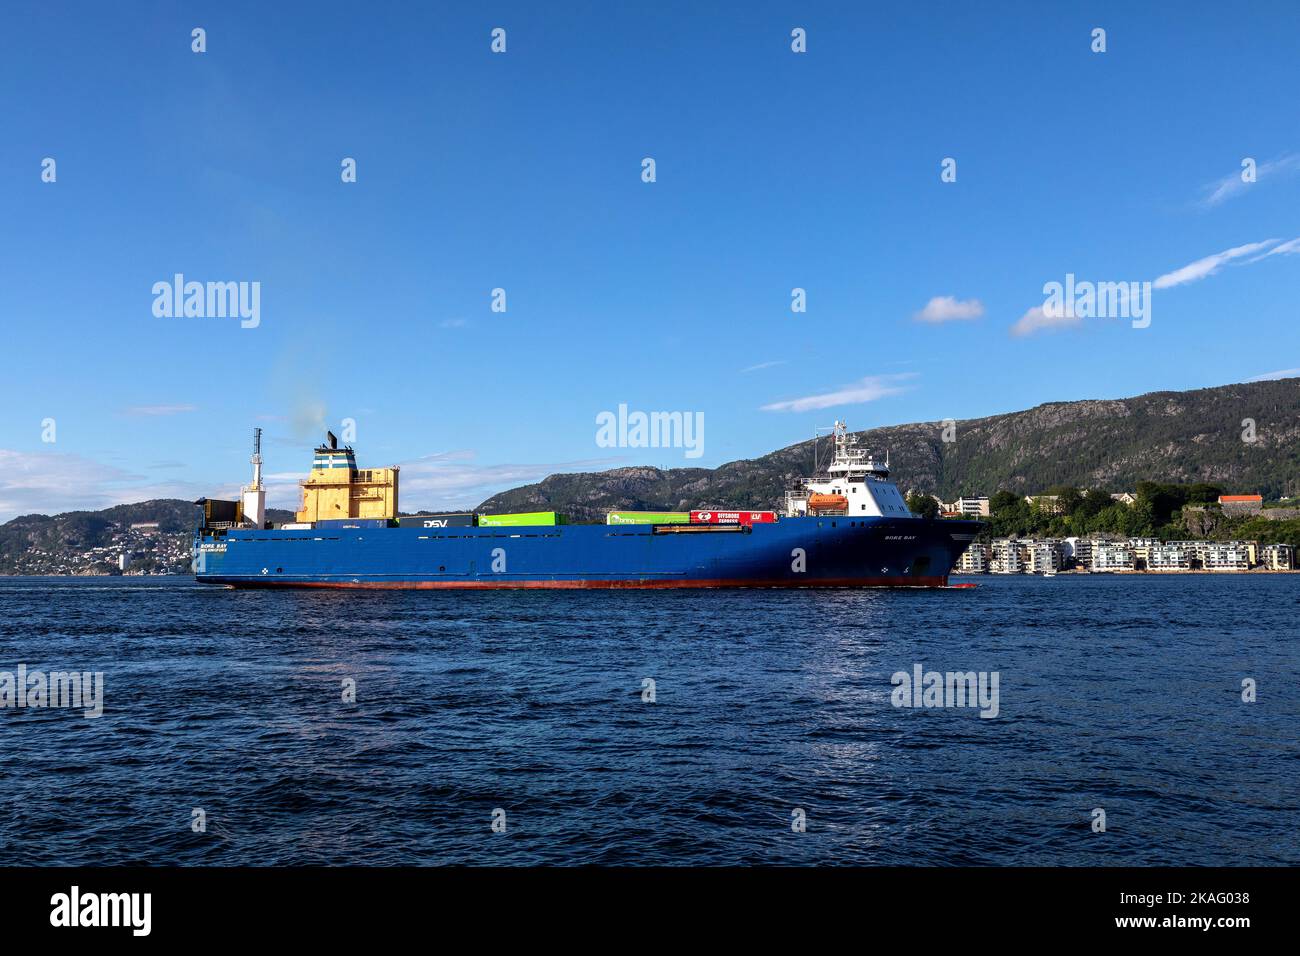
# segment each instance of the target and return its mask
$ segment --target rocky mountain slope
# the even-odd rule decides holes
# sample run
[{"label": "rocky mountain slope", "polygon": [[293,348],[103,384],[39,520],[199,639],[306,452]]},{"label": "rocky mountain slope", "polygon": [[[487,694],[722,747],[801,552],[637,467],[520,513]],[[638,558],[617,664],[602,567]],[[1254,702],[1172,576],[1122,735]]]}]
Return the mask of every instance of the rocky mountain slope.
[{"label": "rocky mountain slope", "polygon": [[[956,422],[954,440],[945,442],[942,422],[905,424],[859,432],[867,448],[879,453],[889,452],[893,474],[903,490],[935,493],[945,500],[1004,489],[1029,494],[1060,485],[1130,491],[1137,481],[1214,482],[1236,492],[1259,492],[1268,497],[1300,494],[1300,379],[1294,378],[1178,392],[1157,392],[1126,399],[1049,403],[1024,411]],[[595,473],[554,475],[540,482],[495,495],[478,506],[484,512],[557,510],[576,520],[601,520],[608,510],[754,507],[777,508],[789,481],[812,472],[814,443],[808,441],[750,460],[727,463],[715,469],[630,467]],[[1253,442],[1247,430],[1246,419],[1253,421]]]}]

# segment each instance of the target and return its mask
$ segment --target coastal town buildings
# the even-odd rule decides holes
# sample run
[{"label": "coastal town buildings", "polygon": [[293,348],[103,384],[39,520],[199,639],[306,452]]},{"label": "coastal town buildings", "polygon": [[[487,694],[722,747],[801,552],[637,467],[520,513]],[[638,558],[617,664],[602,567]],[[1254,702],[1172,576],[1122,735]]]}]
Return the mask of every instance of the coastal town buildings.
[{"label": "coastal town buildings", "polygon": [[1061,541],[1053,539],[1045,539],[1027,542],[1028,552],[1028,565],[1026,569],[1029,573],[1055,573],[1063,567],[1064,550]]},{"label": "coastal town buildings", "polygon": [[1128,571],[1134,570],[1135,564],[1134,553],[1127,543],[1107,541],[1094,541],[1092,551],[1092,565],[1088,570],[1098,573],[1106,573]]},{"label": "coastal town buildings", "polygon": [[953,502],[945,502],[937,496],[931,495],[939,508],[940,512],[947,516],[984,517],[991,516],[989,498],[981,496],[973,497],[960,497]]},{"label": "coastal town buildings", "polygon": [[1129,572],[1248,571],[1255,568],[1270,570],[1294,570],[1296,565],[1295,549],[1285,543],[1260,547],[1256,541],[1162,541],[1144,538],[1121,539],[1104,537],[1055,539],[1049,538],[1032,539],[1011,537],[973,543],[957,564],[954,573],[1051,574],[1061,571],[1104,573]]},{"label": "coastal town buildings", "polygon": [[1295,549],[1289,544],[1271,544],[1265,546],[1261,551],[1261,558],[1262,564],[1266,569],[1278,571],[1295,569]]},{"label": "coastal town buildings", "polygon": [[989,554],[989,545],[977,541],[972,543],[961,556],[955,569],[957,573],[968,574],[984,573],[988,572],[990,559]]},{"label": "coastal town buildings", "polygon": [[1011,574],[1022,573],[1025,568],[1025,556],[1024,545],[1018,540],[1014,538],[994,539],[991,545],[991,559],[989,569],[992,573],[1005,574]]},{"label": "coastal town buildings", "polygon": [[1148,548],[1146,561],[1147,570],[1154,571],[1185,571],[1191,569],[1191,556],[1187,548],[1177,542],[1171,542]]},{"label": "coastal town buildings", "polygon": [[1251,567],[1250,550],[1245,543],[1237,542],[1220,543],[1215,542],[1205,549],[1203,560],[1204,569],[1210,571],[1240,571],[1247,570]]},{"label": "coastal town buildings", "polygon": [[163,532],[156,526],[137,529],[131,526],[120,526],[113,530],[104,544],[55,551],[37,547],[26,550],[8,573],[30,575],[187,574],[191,568],[193,536],[191,532]]}]

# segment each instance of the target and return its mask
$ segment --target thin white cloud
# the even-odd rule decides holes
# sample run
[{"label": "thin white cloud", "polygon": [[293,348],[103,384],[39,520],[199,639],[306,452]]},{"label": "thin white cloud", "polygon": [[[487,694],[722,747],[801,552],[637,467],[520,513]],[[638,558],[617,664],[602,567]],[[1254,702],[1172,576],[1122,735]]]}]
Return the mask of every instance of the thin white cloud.
[{"label": "thin white cloud", "polygon": [[118,504],[162,498],[185,498],[193,500],[205,492],[188,482],[150,482],[144,476],[75,454],[52,452],[32,453],[0,448],[0,522],[30,513],[55,514],[78,510],[98,510]]},{"label": "thin white cloud", "polygon": [[606,457],[554,463],[510,463],[484,466],[474,463],[475,453],[466,449],[453,452],[434,454],[401,464],[401,509],[408,512],[446,508],[473,507],[494,494],[522,485],[536,482],[552,474],[570,472],[608,469],[624,461],[624,457]]},{"label": "thin white cloud", "polygon": [[1252,184],[1243,181],[1241,169],[1202,187],[1203,196],[1199,203],[1205,207],[1213,207],[1244,192],[1251,185],[1257,186],[1264,181],[1300,172],[1300,154],[1292,153],[1256,166],[1256,183]]},{"label": "thin white cloud", "polygon": [[468,326],[468,321],[463,318],[454,318],[444,320],[439,323],[439,327],[445,329],[462,328]]},{"label": "thin white cloud", "polygon": [[930,299],[923,309],[913,314],[914,321],[933,323],[940,323],[957,320],[971,320],[981,317],[985,311],[984,307],[978,299],[959,300],[951,296],[938,296]]},{"label": "thin white cloud", "polygon": [[868,376],[855,383],[831,392],[812,395],[792,400],[773,403],[760,407],[764,411],[788,411],[799,412],[822,409],[838,406],[863,403],[906,392],[910,389],[901,382],[916,377],[918,373],[908,372],[879,376]]},{"label": "thin white cloud", "polygon": [[1255,382],[1270,381],[1295,377],[1300,377],[1300,368],[1287,369],[1264,373],[1246,380],[1248,382]]},{"label": "thin white cloud", "polygon": [[[1275,255],[1300,254],[1300,237],[1283,242],[1276,238],[1240,245],[1200,259],[1158,277],[1152,284],[1155,289],[1167,289],[1201,280],[1217,273],[1226,265],[1252,264]],[[1078,315],[1057,314],[1046,311],[1042,305],[1027,310],[1010,329],[1012,335],[1023,336],[1042,330],[1065,328],[1080,323]]]},{"label": "thin white cloud", "polygon": [[1278,243],[1279,239],[1269,239],[1264,241],[1242,245],[1205,257],[1159,277],[1153,282],[1155,289],[1164,289],[1174,287],[1205,278],[1218,272],[1222,266],[1235,260],[1264,251]]},{"label": "thin white cloud", "polygon": [[161,405],[135,406],[125,409],[125,414],[133,416],[167,416],[197,411],[197,406],[190,404],[176,404],[172,405]]},{"label": "thin white cloud", "polygon": [[1300,254],[1300,238],[1296,238],[1280,244],[1269,250],[1261,255],[1249,260],[1246,264],[1252,264],[1275,255]]},{"label": "thin white cloud", "polygon": [[787,364],[786,360],[779,360],[775,361],[769,361],[756,364],[740,370],[742,374],[769,368]]},{"label": "thin white cloud", "polygon": [[1062,329],[1078,324],[1081,320],[1077,314],[1066,314],[1065,309],[1048,311],[1042,306],[1036,306],[1025,312],[1021,317],[1011,328],[1011,335],[1019,337],[1029,335],[1039,331]]}]

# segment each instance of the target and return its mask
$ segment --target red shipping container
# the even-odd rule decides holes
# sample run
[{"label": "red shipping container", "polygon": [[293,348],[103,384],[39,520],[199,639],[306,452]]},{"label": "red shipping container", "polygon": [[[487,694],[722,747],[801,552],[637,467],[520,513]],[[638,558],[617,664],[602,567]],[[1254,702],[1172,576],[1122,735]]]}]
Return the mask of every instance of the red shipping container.
[{"label": "red shipping container", "polygon": [[772,511],[690,511],[690,519],[691,523],[738,523],[743,524],[776,522],[776,513]]}]

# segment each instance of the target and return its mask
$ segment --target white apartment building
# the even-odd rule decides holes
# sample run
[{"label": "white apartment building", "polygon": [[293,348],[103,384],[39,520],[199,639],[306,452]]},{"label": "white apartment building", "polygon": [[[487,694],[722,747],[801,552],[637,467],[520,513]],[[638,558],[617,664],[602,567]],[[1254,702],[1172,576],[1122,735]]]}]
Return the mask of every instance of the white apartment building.
[{"label": "white apartment building", "polygon": [[1192,553],[1180,542],[1170,542],[1149,548],[1147,558],[1147,568],[1151,571],[1185,571],[1191,569]]},{"label": "white apartment building", "polygon": [[1063,556],[1064,552],[1060,541],[1053,539],[1044,539],[1027,542],[1028,552],[1028,565],[1026,570],[1031,573],[1053,573],[1060,570],[1063,565]]},{"label": "white apartment building", "polygon": [[992,540],[991,553],[990,572],[998,574],[1012,574],[1024,572],[1025,567],[1026,551],[1025,544],[1013,538],[1002,538]]},{"label": "white apartment building", "polygon": [[1270,570],[1291,570],[1295,568],[1295,557],[1294,548],[1287,544],[1271,544],[1263,547],[1261,554],[1264,567]]},{"label": "white apartment building", "polygon": [[1127,544],[1104,541],[1094,541],[1092,551],[1092,566],[1090,570],[1094,572],[1107,572],[1130,571],[1134,569],[1134,554]]},{"label": "white apartment building", "polygon": [[1062,545],[1066,563],[1072,563],[1076,568],[1086,570],[1090,568],[1092,560],[1092,540],[1085,538],[1072,537],[1064,539]]},{"label": "white apartment building", "polygon": [[955,569],[958,573],[987,573],[989,569],[989,546],[981,542],[972,542],[960,558]]},{"label": "white apartment building", "polygon": [[1210,542],[1204,550],[1203,563],[1205,570],[1214,571],[1244,571],[1251,567],[1251,550],[1244,542]]}]

